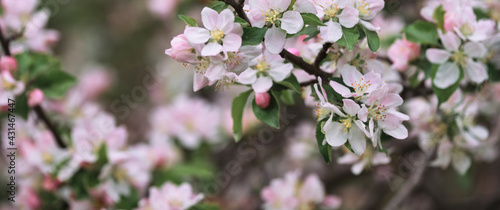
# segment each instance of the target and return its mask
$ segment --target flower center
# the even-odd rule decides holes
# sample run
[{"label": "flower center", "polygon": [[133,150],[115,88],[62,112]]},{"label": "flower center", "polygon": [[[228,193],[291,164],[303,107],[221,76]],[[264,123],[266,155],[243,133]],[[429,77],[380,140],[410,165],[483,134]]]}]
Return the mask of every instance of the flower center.
[{"label": "flower center", "polygon": [[215,29],[215,30],[210,31],[210,35],[214,41],[219,42],[224,38],[224,33],[223,31],[219,29]]},{"label": "flower center", "polygon": [[461,51],[457,51],[455,52],[454,52],[451,58],[453,60],[459,64],[463,67],[466,65],[467,55],[466,56],[465,52]]},{"label": "flower center", "polygon": [[2,85],[3,89],[7,90],[11,90],[14,89],[15,85],[15,84],[8,81],[4,77],[0,78],[2,79]]},{"label": "flower center", "polygon": [[467,23],[465,23],[461,28],[460,30],[464,36],[468,36],[472,35],[475,30],[475,29],[471,24]]},{"label": "flower center", "polygon": [[339,5],[335,3],[327,7],[323,7],[324,12],[325,16],[331,19],[336,16],[337,12],[341,9],[337,6]]},{"label": "flower center", "polygon": [[42,155],[42,159],[44,163],[52,163],[53,159],[53,158],[51,154],[47,152],[43,152]]},{"label": "flower center", "polygon": [[356,93],[364,93],[366,90],[367,89],[372,85],[370,81],[366,81],[365,83],[364,78],[360,78],[362,79],[358,82],[360,83],[356,82],[352,83],[351,86],[355,89]]},{"label": "flower center", "polygon": [[343,128],[342,133],[344,133],[349,129],[352,127],[352,120],[349,118],[345,119],[341,119],[340,121],[344,126],[344,130]]},{"label": "flower center", "polygon": [[264,60],[258,60],[258,64],[255,67],[259,72],[263,72],[267,71],[270,67],[270,65]]},{"label": "flower center", "polygon": [[360,17],[361,16],[366,16],[371,14],[371,9],[369,7],[368,3],[365,2],[365,0],[361,0],[363,1],[358,1],[358,5],[357,9],[358,9]]},{"label": "flower center", "polygon": [[278,22],[279,18],[279,11],[273,8],[269,8],[271,9],[267,10],[264,16],[266,17],[265,20],[266,23],[268,23],[268,25],[271,25]]}]

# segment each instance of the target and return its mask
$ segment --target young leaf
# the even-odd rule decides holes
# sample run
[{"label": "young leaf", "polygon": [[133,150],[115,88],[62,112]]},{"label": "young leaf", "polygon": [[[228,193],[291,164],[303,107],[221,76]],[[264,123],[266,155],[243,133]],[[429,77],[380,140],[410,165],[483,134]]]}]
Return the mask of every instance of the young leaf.
[{"label": "young leaf", "polygon": [[257,45],[261,43],[267,31],[267,28],[266,28],[247,27],[243,28],[242,43],[243,47],[245,45]]},{"label": "young leaf", "polygon": [[223,10],[227,8],[228,6],[227,4],[221,1],[213,1],[210,7],[212,9],[213,9],[219,13]]},{"label": "young leaf", "polygon": [[342,27],[343,35],[336,43],[343,46],[347,47],[349,50],[353,50],[354,48],[354,46],[358,40],[359,36],[360,35],[357,27],[349,28]]},{"label": "young leaf", "polygon": [[178,17],[185,22],[188,26],[192,27],[196,27],[198,26],[196,20],[194,18],[180,14]]},{"label": "young leaf", "polygon": [[331,163],[332,159],[332,147],[328,144],[324,144],[323,146],[323,142],[325,139],[325,135],[322,130],[325,123],[328,119],[329,118],[326,118],[317,123],[316,128],[316,132],[315,130],[317,143],[319,150],[320,153],[324,159],[326,163]]},{"label": "young leaf", "polygon": [[440,5],[440,6],[436,8],[433,14],[433,19],[436,20],[437,25],[439,29],[441,29],[444,33],[444,20],[445,10],[444,10],[442,5]]},{"label": "young leaf", "polygon": [[366,35],[369,47],[372,52],[376,52],[378,49],[380,45],[380,40],[378,35],[376,31],[372,31],[367,29],[364,27],[362,27],[365,35]]},{"label": "young leaf", "polygon": [[253,91],[249,90],[242,93],[233,99],[231,110],[231,114],[233,121],[233,135],[236,142],[237,142],[241,139],[242,135],[242,121],[244,109],[249,96]]},{"label": "young leaf", "polygon": [[274,92],[271,92],[272,97],[271,98],[270,103],[268,107],[264,109],[262,109],[256,104],[255,99],[252,102],[252,107],[254,114],[256,118],[268,125],[275,128],[279,129],[280,128],[279,123],[279,113],[280,109],[279,104],[275,95]]},{"label": "young leaf", "polygon": [[238,23],[243,27],[248,27],[249,25],[249,23],[243,19],[237,16],[235,16],[235,22]]},{"label": "young leaf", "polygon": [[409,41],[421,44],[438,44],[438,34],[436,25],[432,23],[419,20],[410,25],[405,28],[405,35],[407,39]]},{"label": "young leaf", "polygon": [[15,100],[15,113],[19,116],[26,120],[28,116],[29,110],[28,103],[28,99],[26,95],[27,94],[21,94],[17,96]]},{"label": "young leaf", "polygon": [[309,13],[301,13],[301,15],[305,25],[318,26],[326,26],[315,14]]},{"label": "young leaf", "polygon": [[276,83],[284,86],[290,88],[290,89],[295,91],[299,93],[301,92],[300,84],[299,83],[295,76],[292,73],[291,76],[290,76],[284,80],[280,82],[276,82]]},{"label": "young leaf", "polygon": [[293,105],[295,104],[294,97],[294,92],[291,91],[293,90],[287,89],[286,90],[278,91],[276,93],[278,98],[287,105]]},{"label": "young leaf", "polygon": [[64,96],[67,90],[76,84],[76,79],[72,76],[64,71],[58,70],[53,70],[40,75],[33,81],[32,85],[42,90],[47,98],[58,99]]}]

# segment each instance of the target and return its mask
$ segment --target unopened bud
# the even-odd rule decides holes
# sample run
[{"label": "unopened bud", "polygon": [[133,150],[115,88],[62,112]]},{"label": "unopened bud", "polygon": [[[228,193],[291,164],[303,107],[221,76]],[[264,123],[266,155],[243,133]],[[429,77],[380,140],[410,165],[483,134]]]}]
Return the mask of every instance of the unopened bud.
[{"label": "unopened bud", "polygon": [[44,99],[44,95],[43,92],[39,89],[34,89],[29,93],[28,100],[28,104],[31,108],[32,107],[39,105]]},{"label": "unopened bud", "polygon": [[9,56],[2,56],[0,59],[0,70],[3,71],[7,71],[12,72],[16,70],[17,70],[17,62],[13,57]]},{"label": "unopened bud", "polygon": [[269,93],[265,92],[261,93],[256,93],[255,96],[255,101],[258,106],[263,109],[267,108],[269,106],[270,102],[270,97]]}]

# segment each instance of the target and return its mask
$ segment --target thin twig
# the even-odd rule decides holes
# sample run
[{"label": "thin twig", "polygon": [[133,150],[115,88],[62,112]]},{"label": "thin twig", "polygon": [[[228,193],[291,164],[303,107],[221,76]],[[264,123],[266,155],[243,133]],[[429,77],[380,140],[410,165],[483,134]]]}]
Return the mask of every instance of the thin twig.
[{"label": "thin twig", "polygon": [[415,167],[412,174],[407,180],[404,184],[394,195],[387,204],[384,209],[387,210],[393,210],[398,208],[399,206],[404,200],[406,198],[412,193],[415,188],[420,182],[421,181],[430,159],[430,154],[426,153],[424,157],[424,161]]},{"label": "thin twig", "polygon": [[280,56],[287,60],[306,71],[308,73],[312,75],[318,76],[322,78],[324,82],[328,82],[328,77],[332,76],[331,75],[323,71],[319,68],[317,68],[303,60],[302,58],[295,55],[291,53],[288,50],[284,49],[283,50],[280,54]]},{"label": "thin twig", "polygon": [[[38,117],[42,120],[53,135],[59,147],[64,148],[66,147],[66,145],[62,139],[61,136],[56,128],[47,116],[41,106],[38,105],[34,107],[34,110]],[[11,56],[10,45],[10,41],[14,40],[22,36],[22,34],[15,34],[11,37],[7,38],[5,38],[5,36],[0,28],[0,43],[2,47],[4,54],[8,56]]]}]

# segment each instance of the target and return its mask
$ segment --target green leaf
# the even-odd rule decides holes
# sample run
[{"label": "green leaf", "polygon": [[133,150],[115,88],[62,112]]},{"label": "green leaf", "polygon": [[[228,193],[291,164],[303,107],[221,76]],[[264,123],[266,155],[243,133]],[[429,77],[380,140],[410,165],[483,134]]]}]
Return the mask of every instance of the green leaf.
[{"label": "green leaf", "polygon": [[472,10],[474,10],[474,14],[476,15],[477,20],[488,19],[490,19],[490,16],[487,11],[483,10],[482,8],[476,7]]},{"label": "green leaf", "polygon": [[242,121],[244,109],[249,96],[253,91],[249,90],[242,93],[233,99],[231,110],[231,114],[233,121],[233,135],[236,142],[240,141],[240,140],[242,136]]},{"label": "green leaf", "polygon": [[243,47],[245,45],[257,45],[261,43],[267,31],[267,28],[266,28],[247,27],[243,28],[242,43]]},{"label": "green leaf", "polygon": [[180,14],[178,17],[185,22],[188,26],[193,27],[197,27],[198,25],[195,19],[191,17]]},{"label": "green leaf", "polygon": [[319,122],[317,123],[316,128],[316,137],[317,143],[319,150],[320,153],[324,159],[326,163],[331,163],[332,159],[332,147],[328,144],[323,144],[323,142],[325,139],[325,135],[323,132],[323,127],[328,118],[324,118]]},{"label": "green leaf", "polygon": [[40,75],[34,79],[32,85],[37,88],[41,89],[46,97],[54,99],[58,99],[64,96],[67,90],[68,90],[76,84],[76,78],[65,72],[60,70],[53,70]]},{"label": "green leaf", "polygon": [[290,38],[295,36],[304,35],[308,35],[310,38],[311,36],[313,37],[317,35],[321,31],[319,31],[317,26],[309,26],[305,27],[297,33],[295,34],[287,34],[287,37],[285,38]]},{"label": "green leaf", "polygon": [[260,120],[262,122],[270,126],[278,129],[280,128],[279,123],[279,113],[280,109],[279,104],[274,93],[272,91],[269,105],[266,109],[262,109],[256,104],[255,100],[256,99],[252,100],[252,109],[256,118]]},{"label": "green leaf", "polygon": [[291,89],[299,93],[301,92],[301,88],[299,83],[295,76],[292,73],[289,77],[284,80],[280,82],[276,82],[277,84],[282,85]]},{"label": "green leaf", "polygon": [[353,50],[356,43],[357,42],[360,35],[357,27],[349,28],[342,27],[343,34],[341,38],[336,42],[338,44],[346,47],[350,50]]},{"label": "green leaf", "polygon": [[294,105],[295,103],[294,96],[292,90],[288,89],[287,90],[277,91],[276,93],[278,98],[287,105]]},{"label": "green leaf", "polygon": [[309,13],[301,13],[302,18],[304,22],[304,25],[317,26],[326,26],[315,14]]},{"label": "green leaf", "polygon": [[121,195],[119,201],[114,205],[114,209],[134,209],[139,206],[138,205],[141,198],[139,194],[136,189],[132,188],[131,187],[129,195],[123,196],[125,195]]},{"label": "green leaf", "polygon": [[199,203],[201,204],[197,204],[189,208],[188,210],[218,210],[221,208],[218,205],[209,203]]},{"label": "green leaf", "polygon": [[221,1],[213,1],[210,6],[211,9],[213,9],[219,13],[223,10],[227,8],[228,6],[227,4]]},{"label": "green leaf", "polygon": [[243,27],[248,27],[249,25],[249,23],[243,19],[237,16],[235,16],[235,22],[238,23]]},{"label": "green leaf", "polygon": [[377,32],[369,30],[364,27],[362,27],[365,34],[366,35],[369,47],[372,52],[376,52],[380,46],[380,40],[378,35]]},{"label": "green leaf", "polygon": [[407,40],[417,43],[422,44],[431,44],[435,45],[438,44],[438,34],[436,25],[432,23],[419,20],[410,25],[405,28],[405,33]]},{"label": "green leaf", "polygon": [[444,102],[446,102],[453,93],[458,89],[460,81],[464,78],[464,73],[461,67],[459,66],[460,71],[460,75],[459,78],[456,83],[452,85],[445,89],[443,89],[439,88],[434,85],[434,79],[436,74],[439,67],[439,65],[433,65],[431,71],[431,76],[433,84],[432,83],[434,93],[435,93],[438,99],[438,107]]},{"label": "green leaf", "polygon": [[436,8],[433,14],[433,19],[436,20],[437,25],[439,29],[441,29],[444,33],[444,20],[445,10],[443,9],[443,5],[440,5],[440,6]]},{"label": "green leaf", "polygon": [[29,111],[28,100],[26,94],[21,94],[17,96],[15,100],[15,112],[17,116],[21,116],[22,118],[26,120],[28,116]]}]

